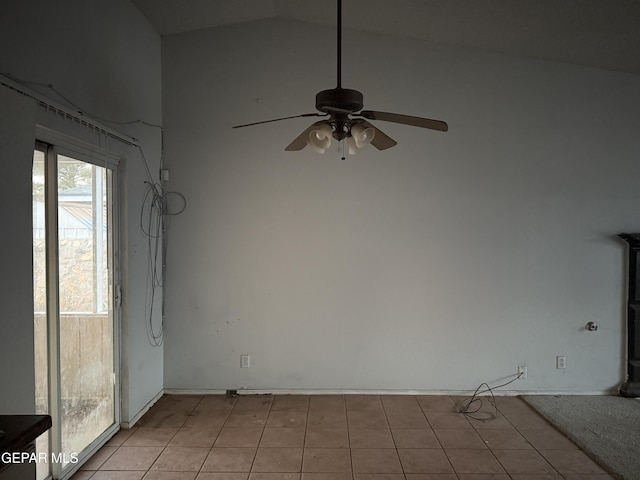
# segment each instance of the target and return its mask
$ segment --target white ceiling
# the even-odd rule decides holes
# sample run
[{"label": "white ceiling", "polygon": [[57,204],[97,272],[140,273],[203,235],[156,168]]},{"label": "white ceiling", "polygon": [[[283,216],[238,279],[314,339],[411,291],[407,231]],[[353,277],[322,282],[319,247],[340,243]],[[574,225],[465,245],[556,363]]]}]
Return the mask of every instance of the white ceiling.
[{"label": "white ceiling", "polygon": [[[640,1],[636,0],[343,0],[343,27],[419,39],[432,42],[487,49],[495,51],[640,74]],[[326,25],[336,25],[336,1],[327,0],[132,0],[161,35],[171,34],[229,24],[276,17]]]}]

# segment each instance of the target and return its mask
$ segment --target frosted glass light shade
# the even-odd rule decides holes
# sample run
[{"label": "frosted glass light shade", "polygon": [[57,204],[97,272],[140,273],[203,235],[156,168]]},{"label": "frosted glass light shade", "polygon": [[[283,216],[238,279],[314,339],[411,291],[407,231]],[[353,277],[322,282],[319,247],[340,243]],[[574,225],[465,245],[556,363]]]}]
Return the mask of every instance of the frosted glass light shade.
[{"label": "frosted glass light shade", "polygon": [[328,124],[323,124],[317,129],[310,131],[307,141],[307,144],[317,152],[320,153],[324,153],[325,149],[329,148],[331,144],[332,132],[331,128]]},{"label": "frosted glass light shade", "polygon": [[365,128],[364,126],[357,124],[359,125],[354,125],[351,129],[351,135],[355,142],[356,147],[360,149],[368,145],[373,139],[375,134],[375,130],[370,127]]},{"label": "frosted glass light shade", "polygon": [[358,150],[355,139],[351,136],[346,138],[346,139],[348,150],[349,155],[353,155],[357,154]]}]

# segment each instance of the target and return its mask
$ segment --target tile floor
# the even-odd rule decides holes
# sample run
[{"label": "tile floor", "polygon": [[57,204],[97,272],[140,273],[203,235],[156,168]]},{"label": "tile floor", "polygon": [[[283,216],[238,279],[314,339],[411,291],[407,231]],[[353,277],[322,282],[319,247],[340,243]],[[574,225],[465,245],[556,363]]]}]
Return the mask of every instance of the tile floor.
[{"label": "tile floor", "polygon": [[163,397],[132,429],[120,431],[73,476],[73,480],[173,480],[477,480],[603,480],[612,478],[573,444],[517,397],[497,397],[498,415],[486,401],[475,419],[457,412],[457,405],[463,398],[446,396],[364,395],[249,395],[232,398],[223,396],[176,396]]}]

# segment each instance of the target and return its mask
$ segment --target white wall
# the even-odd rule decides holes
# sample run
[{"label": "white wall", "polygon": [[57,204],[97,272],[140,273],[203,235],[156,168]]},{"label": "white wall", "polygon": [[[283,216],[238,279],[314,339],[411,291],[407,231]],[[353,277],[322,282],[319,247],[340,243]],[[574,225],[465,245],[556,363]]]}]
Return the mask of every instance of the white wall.
[{"label": "white wall", "polygon": [[[506,380],[520,364],[528,366],[529,377],[507,387],[514,391],[598,392],[615,390],[624,378],[624,333],[625,247],[615,234],[639,229],[640,80],[637,76],[349,31],[344,34],[343,86],[362,90],[367,108],[448,120],[450,131],[445,134],[380,122],[378,126],[400,143],[384,153],[372,149],[341,162],[339,153],[283,152],[283,148],[312,121],[299,119],[233,131],[231,125],[314,111],[314,93],[335,86],[333,29],[276,19],[163,37],[163,106],[166,131],[166,164],[171,171],[170,188],[188,194],[186,213],[172,219],[168,260],[165,389],[192,390],[243,388],[273,390],[306,389],[455,391],[473,389],[480,383]],[[252,367],[240,370],[240,354],[252,354]],[[555,356],[567,355],[567,369],[555,369]],[[600,324],[597,334],[583,330],[589,320]]]},{"label": "white wall", "polygon": [[[5,312],[0,320],[0,365],[3,380],[0,397],[0,410],[5,413],[34,411],[33,321],[31,237],[31,167],[37,123],[92,144],[103,146],[121,157],[121,264],[123,276],[122,341],[122,358],[123,422],[132,418],[163,389],[163,348],[152,348],[147,339],[146,328],[145,295],[147,280],[147,242],[140,230],[139,219],[146,178],[139,150],[103,137],[43,109],[27,98],[0,86],[0,126],[0,155],[3,169],[2,182],[2,228],[4,232],[16,232],[3,238],[1,289]],[[4,5],[0,22],[0,72],[23,79],[51,85],[86,111],[103,118],[114,120],[141,120],[161,124],[161,78],[160,38],[137,9],[128,0],[105,0],[90,2],[76,0],[61,2],[31,0]],[[160,130],[139,124],[123,125],[109,124],[115,129],[138,139],[155,175],[158,170],[160,151]],[[31,85],[62,105],[64,100],[48,89]]]}]

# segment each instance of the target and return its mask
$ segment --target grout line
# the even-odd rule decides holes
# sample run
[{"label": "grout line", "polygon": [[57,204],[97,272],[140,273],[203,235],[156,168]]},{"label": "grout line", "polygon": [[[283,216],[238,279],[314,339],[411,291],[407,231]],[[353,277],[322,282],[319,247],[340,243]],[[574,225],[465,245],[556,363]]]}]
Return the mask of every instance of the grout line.
[{"label": "grout line", "polygon": [[[557,474],[563,478],[563,476],[558,472],[556,468],[548,462],[548,461],[538,450],[520,431],[505,415],[502,411],[498,409],[496,404],[496,409],[499,413],[514,429],[517,433],[523,437],[532,448],[553,470]],[[508,475],[511,476],[504,465],[500,461],[495,454],[492,448],[489,448],[489,450],[493,456],[498,462]],[[520,399],[518,400],[524,405],[528,405]],[[472,426],[477,433],[477,430],[472,423]]]},{"label": "grout line", "polygon": [[[194,414],[205,398],[201,397],[199,401],[189,410],[187,417],[180,424],[154,459],[148,469],[144,471],[143,478],[147,478],[160,457],[178,433],[187,426],[188,418]],[[508,424],[512,430],[523,438],[531,448],[534,451],[543,459],[548,466],[562,478],[563,474],[558,471],[542,454],[540,450],[534,446],[518,427],[502,411],[498,409],[499,416],[495,417],[496,419],[501,416]],[[195,479],[199,474],[204,473],[202,469],[208,457],[215,447],[215,443],[238,404],[238,400],[236,398],[228,409],[220,427],[203,427],[206,428],[219,428],[201,466],[195,473]],[[302,446],[302,455],[299,473],[303,474],[304,452],[307,446],[311,408],[311,399],[309,398],[306,404],[304,426],[304,434]],[[351,442],[351,430],[349,424],[347,402],[343,395],[341,395],[344,403],[342,411],[345,416],[347,431],[347,446],[350,458],[351,474],[351,480],[355,476],[354,469]],[[274,412],[273,408],[275,401],[275,396],[273,396],[267,410],[265,423],[262,425],[260,434],[253,459],[251,465],[249,474],[251,474],[256,462],[258,450],[264,435],[270,415]],[[404,472],[404,467],[400,458],[396,441],[394,437],[389,420],[389,413],[392,411],[386,407],[380,396],[376,396],[381,405],[384,416],[385,416],[386,428],[391,436],[394,448],[403,472]],[[96,472],[101,470],[101,468],[116,452],[120,450],[129,437],[136,432],[133,432],[123,440],[122,444],[117,446],[111,454],[98,466],[96,471],[87,472],[91,477],[95,476]],[[428,427],[435,434],[432,423],[430,423],[425,410],[418,400],[417,396],[411,395],[407,395],[407,397],[412,397],[417,403],[421,413],[426,420]],[[507,476],[511,478],[512,474],[508,472],[494,452],[498,450],[509,450],[507,449],[494,449],[487,445],[487,449],[491,452],[491,455],[505,471]],[[474,433],[482,438],[481,432],[487,430],[476,428],[477,423],[470,421],[465,415],[464,417],[471,426]],[[446,454],[445,449],[437,435],[435,437],[440,447],[439,448],[444,454],[455,475],[457,476],[449,458]],[[519,405],[527,406],[535,416],[544,419],[544,417],[534,410],[521,399],[514,400]],[[507,414],[513,418],[520,414],[517,409]],[[548,430],[563,433],[550,423]],[[447,396],[453,403],[455,408],[457,404],[451,396]],[[585,452],[572,442],[578,451]],[[160,406],[167,404],[166,399],[162,403],[158,402]],[[289,410],[283,410],[283,412],[292,412]],[[528,431],[525,425],[524,431]],[[508,431],[507,429],[499,429],[501,430]],[[407,474],[402,474],[405,478]],[[456,413],[461,413],[455,410]],[[470,450],[466,448],[463,450]]]}]

